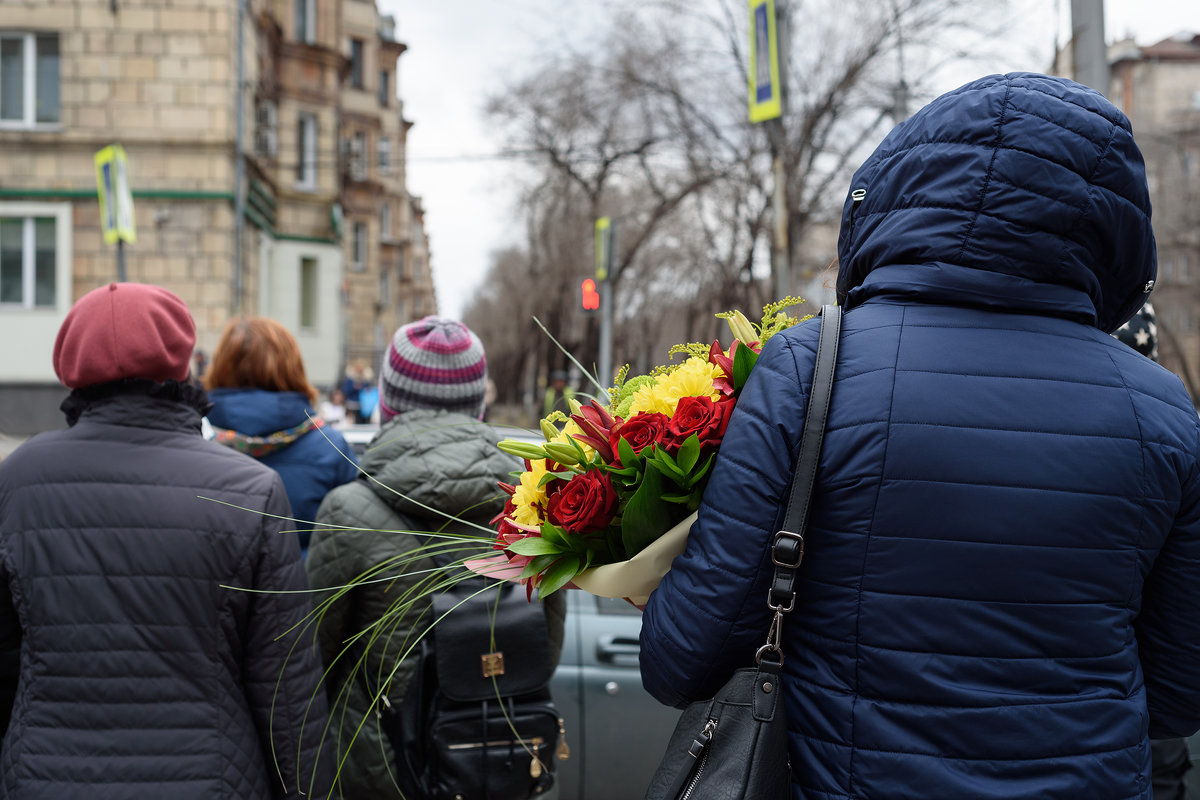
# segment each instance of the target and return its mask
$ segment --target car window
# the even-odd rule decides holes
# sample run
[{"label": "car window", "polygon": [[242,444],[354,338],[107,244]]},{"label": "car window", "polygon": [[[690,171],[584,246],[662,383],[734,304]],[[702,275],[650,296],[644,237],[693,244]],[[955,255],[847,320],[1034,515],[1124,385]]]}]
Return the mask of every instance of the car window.
[{"label": "car window", "polygon": [[626,600],[619,598],[614,598],[596,597],[597,609],[600,614],[628,615],[639,616],[642,612]]}]

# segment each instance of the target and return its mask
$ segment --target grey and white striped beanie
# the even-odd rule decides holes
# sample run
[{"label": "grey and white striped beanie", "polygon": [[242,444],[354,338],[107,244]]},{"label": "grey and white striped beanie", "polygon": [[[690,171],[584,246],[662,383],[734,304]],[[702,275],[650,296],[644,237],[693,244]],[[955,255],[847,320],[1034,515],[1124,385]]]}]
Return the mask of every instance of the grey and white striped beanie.
[{"label": "grey and white striped beanie", "polygon": [[482,418],[487,384],[486,358],[481,340],[461,322],[429,315],[422,320],[399,327],[393,336],[380,371],[379,386],[381,418],[385,421],[405,411],[420,408],[456,411],[478,418]]}]

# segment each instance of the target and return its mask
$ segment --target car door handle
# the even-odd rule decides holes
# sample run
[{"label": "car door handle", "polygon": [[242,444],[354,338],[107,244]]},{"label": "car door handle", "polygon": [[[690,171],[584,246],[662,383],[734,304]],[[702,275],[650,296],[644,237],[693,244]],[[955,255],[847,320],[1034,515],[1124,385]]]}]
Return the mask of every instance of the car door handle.
[{"label": "car door handle", "polygon": [[598,661],[608,663],[637,666],[640,649],[639,641],[635,638],[610,635],[598,636],[596,649]]}]

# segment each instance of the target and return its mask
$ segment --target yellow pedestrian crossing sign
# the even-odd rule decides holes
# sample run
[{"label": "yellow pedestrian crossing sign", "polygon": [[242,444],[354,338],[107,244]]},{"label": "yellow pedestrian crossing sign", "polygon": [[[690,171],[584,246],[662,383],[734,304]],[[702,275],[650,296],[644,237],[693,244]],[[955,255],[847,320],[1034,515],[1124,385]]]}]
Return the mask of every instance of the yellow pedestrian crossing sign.
[{"label": "yellow pedestrian crossing sign", "polygon": [[774,0],[749,0],[750,27],[749,103],[749,120],[755,123],[777,118],[782,115],[782,104],[776,12]]},{"label": "yellow pedestrian crossing sign", "polygon": [[100,209],[100,218],[105,244],[112,244],[120,241],[136,243],[133,200],[128,175],[128,164],[126,154],[121,144],[114,144],[98,151],[94,156]]}]

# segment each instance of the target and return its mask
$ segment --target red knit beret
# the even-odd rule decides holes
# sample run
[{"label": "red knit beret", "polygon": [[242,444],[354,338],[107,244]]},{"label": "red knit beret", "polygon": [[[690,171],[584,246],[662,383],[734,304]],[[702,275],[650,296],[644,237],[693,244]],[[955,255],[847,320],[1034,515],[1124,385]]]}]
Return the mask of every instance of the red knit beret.
[{"label": "red knit beret", "polygon": [[53,355],[53,366],[61,382],[71,390],[127,378],[146,378],[161,382],[170,379],[182,381],[187,378],[195,340],[195,324],[184,301],[172,292],[157,286],[133,283],[113,283],[87,293],[71,309],[58,332]]}]

